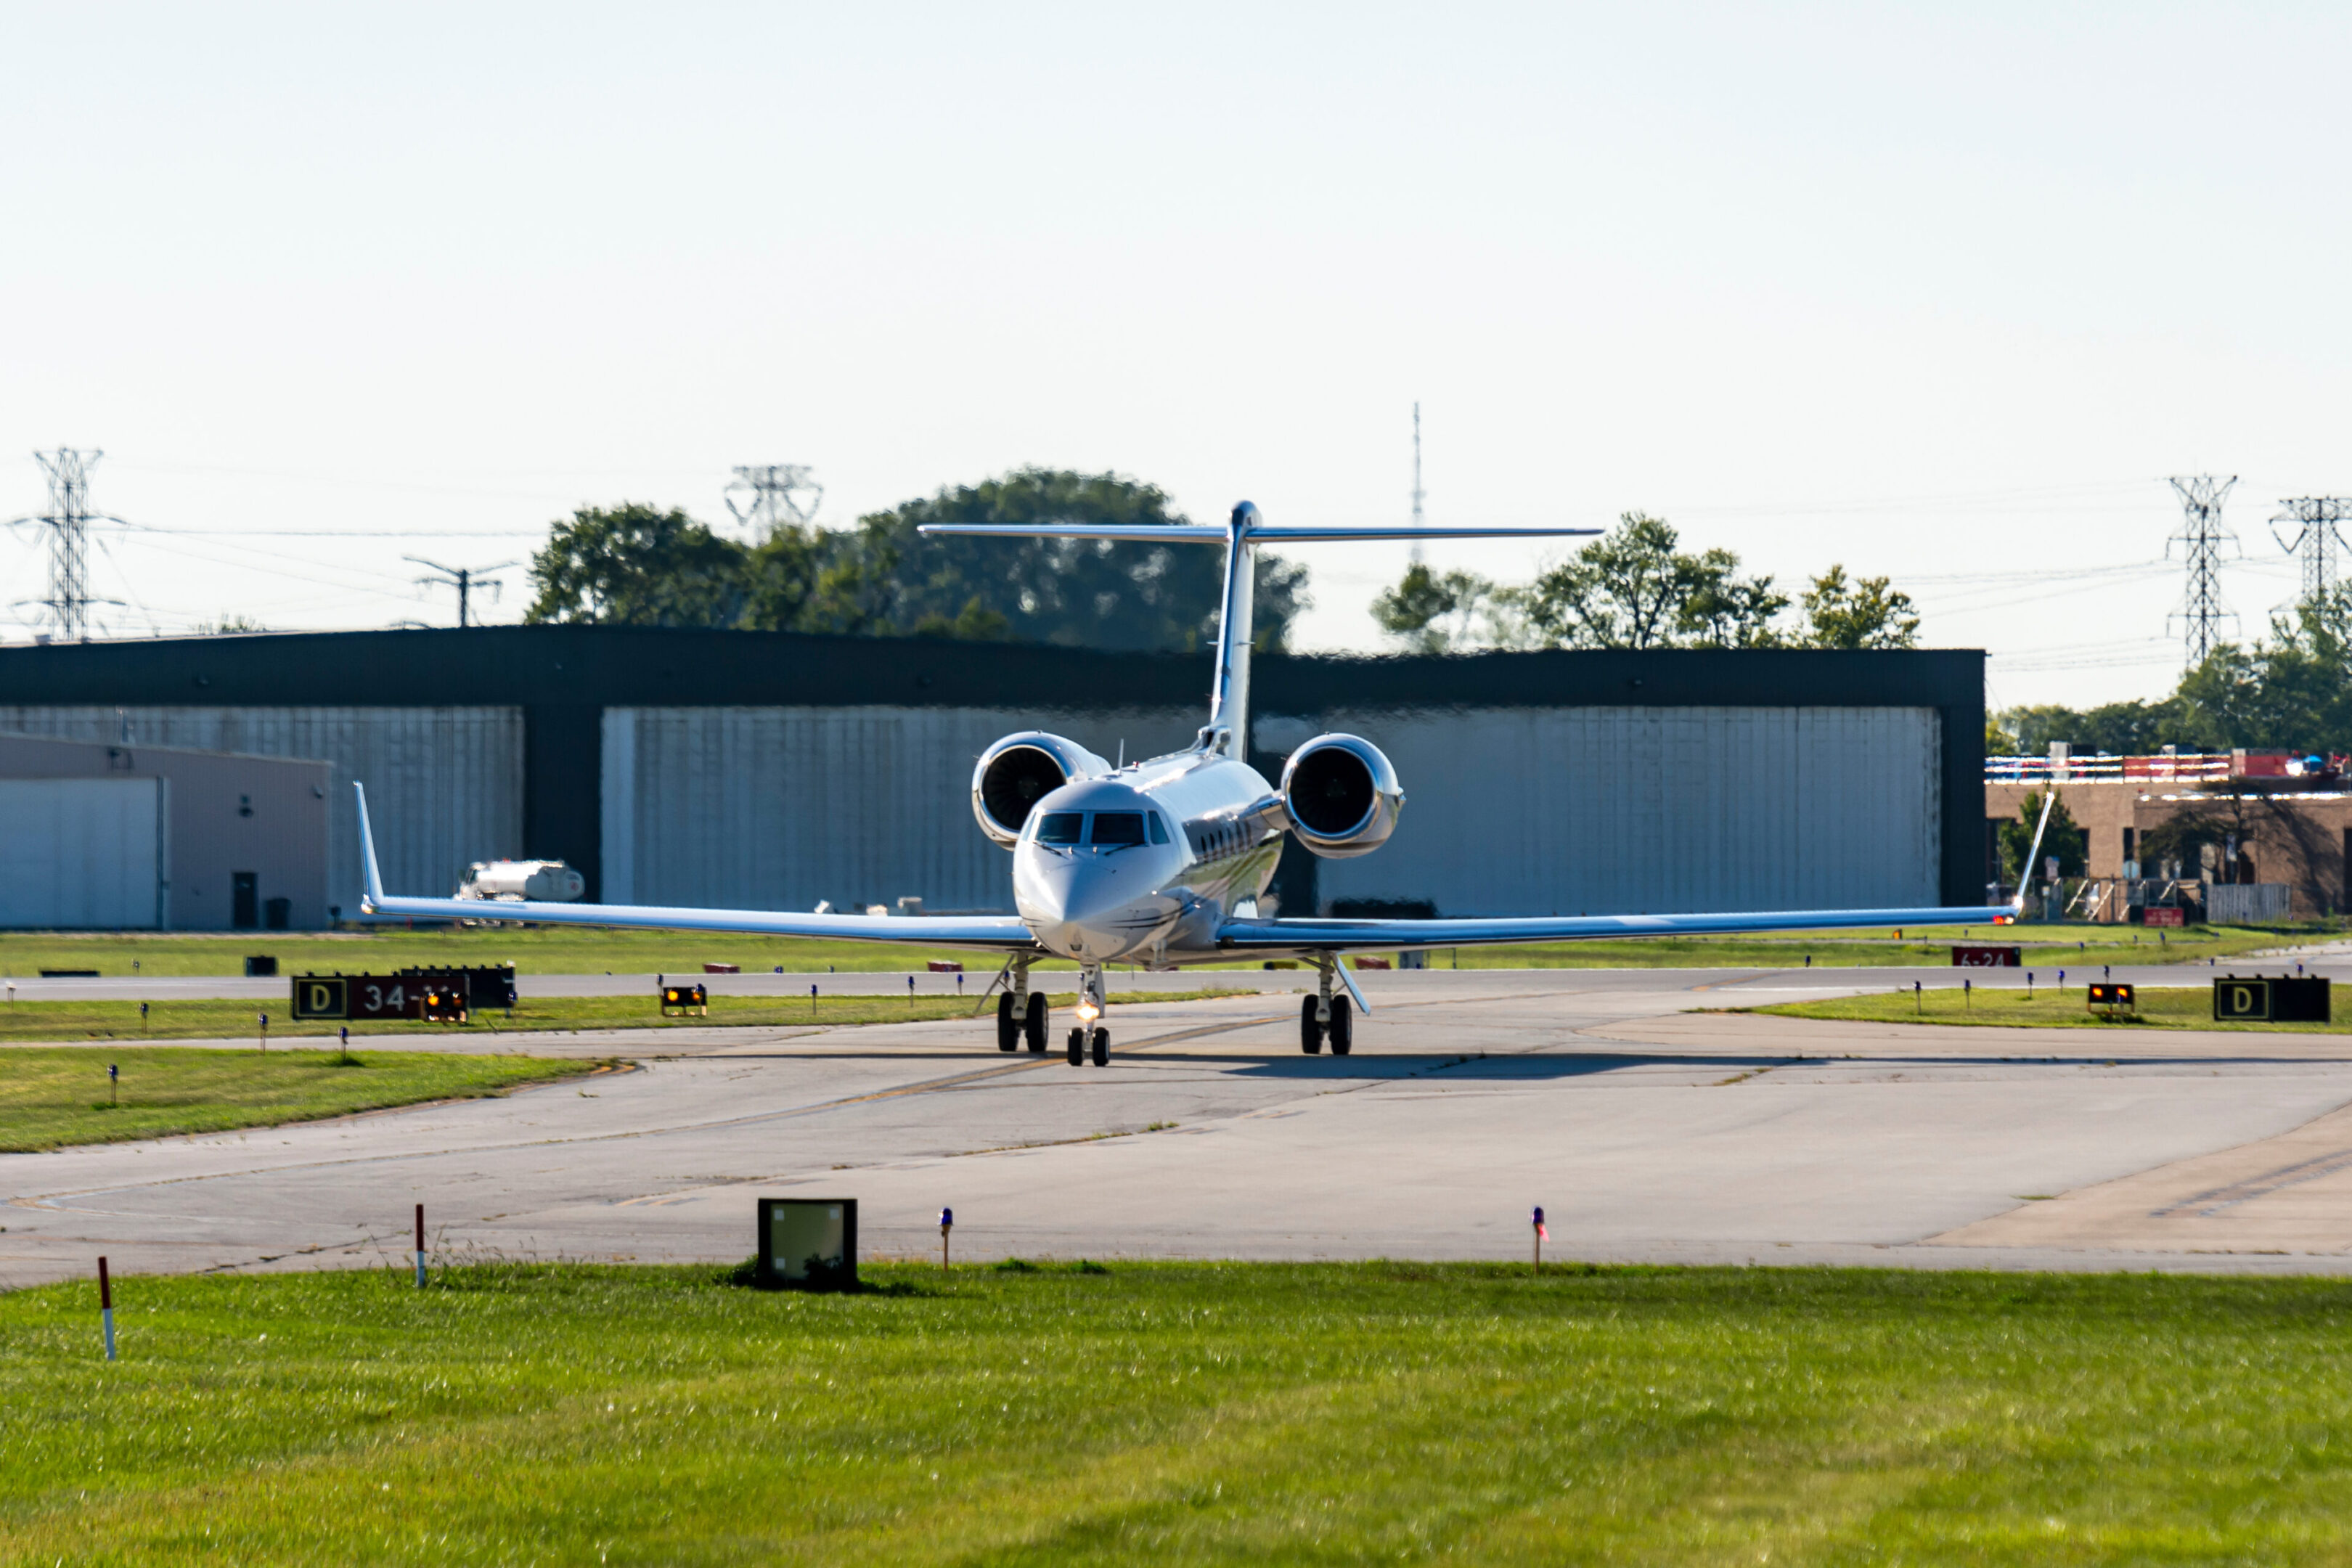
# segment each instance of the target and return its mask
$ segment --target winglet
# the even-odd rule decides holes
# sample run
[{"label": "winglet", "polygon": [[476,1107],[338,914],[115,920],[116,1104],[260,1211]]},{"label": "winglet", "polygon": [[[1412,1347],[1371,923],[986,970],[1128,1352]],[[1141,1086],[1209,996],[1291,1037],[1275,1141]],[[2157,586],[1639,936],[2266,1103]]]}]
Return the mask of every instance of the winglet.
[{"label": "winglet", "polygon": [[2055,784],[2046,785],[2044,804],[2030,850],[2021,867],[2019,889],[2012,901],[2012,909],[2021,914],[2025,904],[2026,893],[2053,810],[2058,799]]},{"label": "winglet", "polygon": [[364,890],[363,906],[369,913],[383,900],[383,894],[365,799],[363,784],[354,781],[363,867]]}]

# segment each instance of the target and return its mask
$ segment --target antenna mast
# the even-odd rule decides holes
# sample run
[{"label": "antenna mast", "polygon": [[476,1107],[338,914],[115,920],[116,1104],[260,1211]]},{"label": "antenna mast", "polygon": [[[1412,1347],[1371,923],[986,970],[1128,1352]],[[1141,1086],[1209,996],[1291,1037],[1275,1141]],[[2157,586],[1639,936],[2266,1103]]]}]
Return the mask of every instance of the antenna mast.
[{"label": "antenna mast", "polygon": [[[2299,498],[2281,501],[2282,510],[2272,520],[2273,532],[2285,552],[2301,555],[2301,603],[2318,598],[2335,586],[2336,581],[2336,552],[2342,542],[2337,526],[2352,514],[2352,498]],[[2300,525],[2293,540],[2278,525],[2290,522]]]},{"label": "antenna mast", "polygon": [[2219,573],[2223,544],[2237,550],[2237,538],[2222,521],[2223,500],[2237,478],[2220,479],[2210,476],[2174,477],[2169,481],[2181,498],[2184,510],[2183,530],[2168,542],[2168,557],[2173,545],[2182,546],[2189,579],[2181,607],[2172,617],[2184,623],[2188,663],[2191,668],[2202,662],[2221,637],[2221,623],[2238,618],[2228,608],[2220,590]]},{"label": "antenna mast", "polygon": [[732,471],[735,478],[724,489],[723,498],[740,524],[757,530],[762,539],[788,522],[801,526],[810,524],[821,503],[824,489],[814,481],[811,466],[793,464],[737,466]]},{"label": "antenna mast", "polygon": [[[1413,481],[1412,492],[1412,526],[1418,531],[1424,526],[1424,509],[1425,492],[1423,482],[1421,421],[1421,406],[1416,399],[1412,410],[1413,461]],[[1411,561],[1417,564],[1423,561],[1423,542],[1416,537],[1411,544]]]}]

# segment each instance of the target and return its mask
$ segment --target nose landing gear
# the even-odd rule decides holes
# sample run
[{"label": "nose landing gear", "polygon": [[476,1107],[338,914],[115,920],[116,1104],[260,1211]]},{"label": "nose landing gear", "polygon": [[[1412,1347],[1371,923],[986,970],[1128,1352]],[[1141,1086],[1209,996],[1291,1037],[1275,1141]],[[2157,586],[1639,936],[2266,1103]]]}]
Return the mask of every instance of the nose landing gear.
[{"label": "nose landing gear", "polygon": [[1088,966],[1081,971],[1081,990],[1078,1012],[1081,1026],[1069,1031],[1066,1043],[1067,1064],[1079,1067],[1090,1054],[1094,1066],[1108,1066],[1109,1039],[1108,1031],[1095,1022],[1103,1016],[1105,1005],[1104,984],[1100,966]]}]

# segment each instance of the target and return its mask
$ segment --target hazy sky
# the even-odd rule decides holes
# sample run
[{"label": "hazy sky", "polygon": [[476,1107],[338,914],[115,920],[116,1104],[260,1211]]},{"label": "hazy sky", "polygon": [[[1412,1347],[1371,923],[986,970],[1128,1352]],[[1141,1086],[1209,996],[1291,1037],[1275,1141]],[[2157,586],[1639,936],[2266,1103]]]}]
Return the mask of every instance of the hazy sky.
[{"label": "hazy sky", "polygon": [[[1403,521],[1410,501],[1410,405],[1423,402],[1432,521],[1597,523],[1643,508],[1790,582],[1836,560],[1912,590],[1932,644],[1990,647],[1998,703],[2155,695],[2176,673],[2173,473],[2240,474],[2230,512],[2248,555],[2227,586],[2250,631],[2294,585],[2267,523],[2280,497],[2350,492],[2343,79],[2352,14],[2338,6],[1556,6],[236,7],[5,5],[0,21],[0,517],[41,508],[36,447],[103,447],[95,500],[142,529],[109,531],[96,577],[127,633],[241,613],[278,628],[451,622],[455,605],[415,587],[405,552],[467,565],[520,557],[574,504],[645,499],[728,522],[719,492],[736,463],[813,464],[831,521],[1026,463],[1119,470],[1159,483],[1200,519],[1249,496],[1274,520]],[[1307,647],[1376,648],[1366,601],[1402,566],[1401,548],[1316,546]],[[40,541],[0,536],[0,599],[42,593]],[[1523,577],[1544,552],[1503,544],[1441,549],[1434,562]],[[516,618],[528,596],[519,570],[492,617]]]}]

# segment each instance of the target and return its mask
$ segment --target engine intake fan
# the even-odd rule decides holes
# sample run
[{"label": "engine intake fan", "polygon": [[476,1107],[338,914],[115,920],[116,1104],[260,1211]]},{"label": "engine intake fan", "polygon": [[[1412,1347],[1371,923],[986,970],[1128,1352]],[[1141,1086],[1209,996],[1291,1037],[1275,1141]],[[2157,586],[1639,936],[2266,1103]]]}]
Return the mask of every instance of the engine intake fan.
[{"label": "engine intake fan", "polygon": [[1037,800],[1074,779],[1107,776],[1114,771],[1109,763],[1067,739],[1041,731],[1028,731],[1008,736],[992,744],[978,760],[972,782],[972,807],[982,832],[998,846],[1012,848]]},{"label": "engine intake fan", "polygon": [[1369,742],[1349,734],[1332,733],[1316,737],[1295,751],[1285,766],[1280,789],[1292,833],[1311,851],[1323,858],[1346,858],[1369,853],[1385,844],[1395,829],[1404,799],[1395,771],[1386,756]]}]

